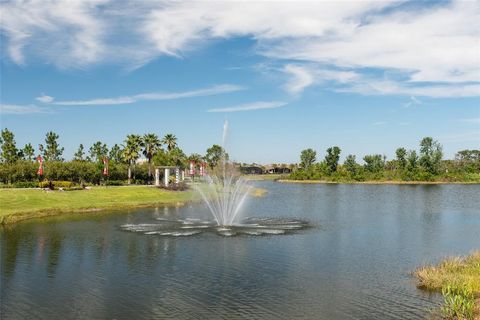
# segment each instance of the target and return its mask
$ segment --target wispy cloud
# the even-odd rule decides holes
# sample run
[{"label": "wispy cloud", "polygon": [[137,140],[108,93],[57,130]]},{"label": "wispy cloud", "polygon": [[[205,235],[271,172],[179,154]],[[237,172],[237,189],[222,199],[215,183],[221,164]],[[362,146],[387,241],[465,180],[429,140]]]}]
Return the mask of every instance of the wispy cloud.
[{"label": "wispy cloud", "polygon": [[296,94],[301,93],[304,89],[313,84],[314,80],[314,76],[307,69],[307,68],[296,65],[289,64],[284,67],[283,71],[291,76],[291,78],[285,85],[286,91],[292,94]]},{"label": "wispy cloud", "polygon": [[44,113],[48,111],[35,105],[24,105],[4,104],[0,104],[0,113],[2,114],[23,115],[27,114]]},{"label": "wispy cloud", "polygon": [[53,97],[46,95],[42,93],[42,95],[38,97],[34,98],[38,101],[44,103],[49,103],[53,101],[54,99]]},{"label": "wispy cloud", "polygon": [[405,106],[403,107],[408,108],[413,105],[419,105],[423,103],[420,100],[413,96],[410,96],[410,98],[408,102],[403,105]]},{"label": "wispy cloud", "polygon": [[[116,105],[131,104],[136,102],[149,100],[154,101],[169,100],[216,95],[234,92],[246,89],[238,85],[224,84],[223,85],[219,85],[201,89],[188,91],[167,93],[161,92],[145,93],[128,96],[124,96],[108,98],[99,98],[84,100],[73,100],[55,101],[51,96],[50,103],[52,104],[66,106],[78,106],[101,105]],[[39,97],[38,100],[44,97]]]},{"label": "wispy cloud", "polygon": [[208,112],[234,112],[249,111],[265,109],[272,109],[281,107],[287,105],[287,102],[276,101],[272,101],[270,102],[256,102],[245,104],[228,107],[222,108],[209,109]]},{"label": "wispy cloud", "polygon": [[[6,1],[0,5],[3,20],[0,28],[6,40],[6,52],[15,63],[25,64],[30,55],[64,68],[84,67],[101,63],[122,63],[139,67],[162,55],[180,57],[213,39],[225,39],[247,37],[255,41],[254,52],[285,66],[285,71],[292,77],[285,87],[290,93],[297,94],[309,86],[322,84],[322,80],[330,81],[336,85],[344,83],[343,92],[355,92],[361,94],[374,94],[440,97],[460,97],[480,96],[480,61],[478,49],[480,6],[478,1],[445,1],[437,4],[418,2],[403,6],[396,1],[315,1],[298,3],[282,1],[235,2],[231,1],[124,1],[119,4],[107,0],[90,0],[86,1]],[[336,78],[322,72],[312,72],[314,68],[340,70],[346,78]],[[388,76],[392,71],[403,76],[393,79]],[[121,97],[120,102],[131,103]],[[105,103],[119,102],[106,99]],[[349,77],[355,73],[361,77]]]},{"label": "wispy cloud", "polygon": [[371,124],[374,126],[384,126],[388,124],[388,122],[384,121],[378,121]]},{"label": "wispy cloud", "polygon": [[476,124],[480,124],[480,117],[476,118],[472,118],[460,119],[459,121],[467,123]]}]

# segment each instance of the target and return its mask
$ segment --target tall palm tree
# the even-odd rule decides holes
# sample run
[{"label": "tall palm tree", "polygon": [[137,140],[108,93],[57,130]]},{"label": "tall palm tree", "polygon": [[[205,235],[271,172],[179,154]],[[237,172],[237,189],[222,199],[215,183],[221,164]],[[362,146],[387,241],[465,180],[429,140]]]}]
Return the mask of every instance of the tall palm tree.
[{"label": "tall palm tree", "polygon": [[125,140],[125,144],[123,147],[122,155],[124,160],[128,163],[128,184],[131,184],[131,179],[132,167],[135,163],[136,160],[140,157],[141,149],[143,145],[142,139],[140,135],[131,134],[127,135],[127,139]]},{"label": "tall palm tree", "polygon": [[161,142],[167,146],[167,151],[171,151],[173,149],[177,146],[177,138],[175,135],[171,134],[166,134]]},{"label": "tall palm tree", "polygon": [[152,175],[151,164],[151,161],[153,157],[161,147],[161,142],[157,135],[152,133],[148,134],[143,135],[143,144],[144,148],[143,153],[148,160],[148,173],[149,179]]}]

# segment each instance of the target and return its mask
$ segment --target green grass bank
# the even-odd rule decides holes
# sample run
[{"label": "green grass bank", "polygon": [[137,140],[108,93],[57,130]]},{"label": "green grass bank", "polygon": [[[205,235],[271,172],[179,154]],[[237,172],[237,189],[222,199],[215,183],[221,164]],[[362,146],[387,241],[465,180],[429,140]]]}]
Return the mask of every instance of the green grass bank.
[{"label": "green grass bank", "polygon": [[40,189],[0,189],[0,224],[8,224],[32,218],[51,216],[69,212],[84,212],[139,207],[149,207],[159,205],[176,205],[183,204],[189,201],[200,200],[193,190],[185,191],[170,191],[153,187],[143,186],[110,186],[108,187],[93,187],[88,190],[64,191],[44,191]]},{"label": "green grass bank", "polygon": [[418,287],[423,288],[428,290],[441,291],[444,299],[444,303],[440,311],[440,318],[447,319],[455,319],[476,320],[480,319],[480,251],[477,251],[466,257],[458,257],[448,258],[435,265],[421,267],[414,272],[417,282]]}]

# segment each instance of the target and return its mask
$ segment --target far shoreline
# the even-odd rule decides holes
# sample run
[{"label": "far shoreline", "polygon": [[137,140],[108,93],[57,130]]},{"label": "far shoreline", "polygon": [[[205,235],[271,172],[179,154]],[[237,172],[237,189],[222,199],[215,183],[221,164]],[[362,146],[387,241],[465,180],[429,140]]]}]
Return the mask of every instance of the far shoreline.
[{"label": "far shoreline", "polygon": [[275,181],[281,183],[304,184],[347,184],[380,185],[479,185],[480,182],[476,181],[451,182],[445,181],[402,181],[398,180],[382,181],[368,180],[370,181],[344,181],[336,182],[338,181],[318,180],[298,180],[284,179],[280,179]]}]

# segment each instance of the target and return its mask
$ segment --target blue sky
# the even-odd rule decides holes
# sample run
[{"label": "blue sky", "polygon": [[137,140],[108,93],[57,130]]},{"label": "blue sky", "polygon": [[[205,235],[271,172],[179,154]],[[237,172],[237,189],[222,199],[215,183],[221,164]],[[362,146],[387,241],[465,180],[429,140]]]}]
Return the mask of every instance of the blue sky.
[{"label": "blue sky", "polygon": [[121,5],[105,0],[71,1],[4,1],[1,5],[1,127],[14,131],[18,145],[42,143],[46,132],[52,130],[58,133],[67,158],[71,157],[81,142],[87,147],[99,140],[111,145],[122,142],[128,133],[175,133],[185,153],[203,153],[212,143],[221,143],[223,122],[228,119],[230,128],[227,148],[233,159],[244,162],[297,162],[301,149],[314,148],[321,159],[329,146],[339,145],[344,156],[355,153],[360,160],[365,154],[380,153],[392,158],[397,147],[417,148],[421,137],[432,136],[443,144],[446,158],[452,158],[457,150],[480,148],[480,2],[313,2],[305,3],[283,2],[202,2],[124,1]]}]

